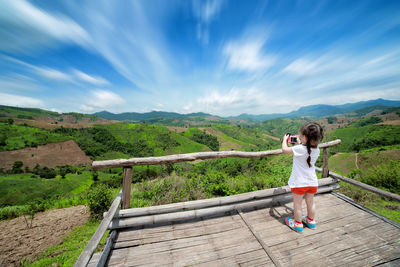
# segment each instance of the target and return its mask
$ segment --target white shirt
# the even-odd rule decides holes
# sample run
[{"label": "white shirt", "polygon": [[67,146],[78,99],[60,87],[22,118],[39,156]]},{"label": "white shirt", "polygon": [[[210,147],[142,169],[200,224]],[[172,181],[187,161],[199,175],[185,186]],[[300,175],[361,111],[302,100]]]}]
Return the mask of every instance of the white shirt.
[{"label": "white shirt", "polygon": [[307,147],[304,145],[296,145],[292,147],[293,155],[293,165],[291,175],[289,179],[288,184],[290,188],[304,187],[313,186],[318,186],[317,177],[315,171],[315,164],[320,154],[320,150],[317,148],[311,148],[311,167],[308,166],[307,159],[309,155],[307,151]]}]

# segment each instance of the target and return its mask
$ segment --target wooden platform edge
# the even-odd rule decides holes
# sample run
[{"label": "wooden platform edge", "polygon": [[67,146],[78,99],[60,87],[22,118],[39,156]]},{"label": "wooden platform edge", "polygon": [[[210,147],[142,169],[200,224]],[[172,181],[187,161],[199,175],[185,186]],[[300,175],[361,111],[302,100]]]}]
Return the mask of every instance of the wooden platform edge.
[{"label": "wooden platform edge", "polygon": [[122,198],[122,191],[121,189],[119,193],[117,196],[114,200],[108,212],[108,213],[102,221],[96,231],[93,235],[85,248],[81,253],[77,261],[75,262],[74,267],[79,267],[88,265],[94,253],[94,252],[101,240],[107,230],[108,226],[112,220],[117,210]]},{"label": "wooden platform edge", "polygon": [[360,209],[372,215],[394,226],[399,229],[400,229],[400,224],[384,216],[379,214],[372,210],[356,202],[350,198],[342,194],[335,192],[331,192],[331,194],[343,200]]}]

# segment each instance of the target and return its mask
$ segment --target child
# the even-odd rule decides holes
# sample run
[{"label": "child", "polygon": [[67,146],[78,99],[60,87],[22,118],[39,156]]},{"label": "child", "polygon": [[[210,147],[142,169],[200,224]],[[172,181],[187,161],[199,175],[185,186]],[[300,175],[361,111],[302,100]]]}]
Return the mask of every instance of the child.
[{"label": "child", "polygon": [[[303,224],[312,229],[316,229],[315,216],[315,212],[314,195],[317,191],[318,183],[315,171],[315,163],[319,156],[320,152],[317,146],[323,138],[323,129],[317,122],[307,122],[301,127],[297,141],[298,145],[292,147],[288,147],[287,142],[289,135],[284,136],[282,144],[282,152],[288,154],[293,154],[293,165],[291,175],[289,179],[288,184],[293,194],[294,219],[290,218],[285,219],[286,224],[292,229],[298,232],[303,232]],[[302,200],[304,195],[307,208],[307,217],[302,217]]]}]

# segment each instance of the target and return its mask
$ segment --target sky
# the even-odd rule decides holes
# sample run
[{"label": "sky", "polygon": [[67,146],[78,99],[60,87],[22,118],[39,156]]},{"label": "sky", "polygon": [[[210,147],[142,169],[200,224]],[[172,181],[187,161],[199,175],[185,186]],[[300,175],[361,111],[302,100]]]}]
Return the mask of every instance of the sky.
[{"label": "sky", "polygon": [[204,112],[222,116],[235,116],[243,113],[256,114],[286,113],[307,105],[322,104],[336,105],[380,98],[400,101],[400,1],[375,0],[347,1],[231,0],[201,1],[181,0],[83,1],[68,0],[50,1],[0,0],[0,104],[21,107],[36,107],[54,111],[92,113],[105,110],[115,113],[161,111],[185,113]]}]

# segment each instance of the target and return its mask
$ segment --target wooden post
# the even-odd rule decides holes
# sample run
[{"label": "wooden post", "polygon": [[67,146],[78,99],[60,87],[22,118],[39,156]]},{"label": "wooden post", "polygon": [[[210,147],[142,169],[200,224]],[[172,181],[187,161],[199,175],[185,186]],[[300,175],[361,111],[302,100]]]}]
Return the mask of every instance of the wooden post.
[{"label": "wooden post", "polygon": [[132,179],[132,167],[124,167],[123,170],[123,179],[122,192],[122,196],[121,209],[126,209],[130,208],[130,198]]},{"label": "wooden post", "polygon": [[323,165],[322,178],[324,178],[328,177],[329,173],[328,162],[328,158],[329,152],[328,148],[323,148]]}]

